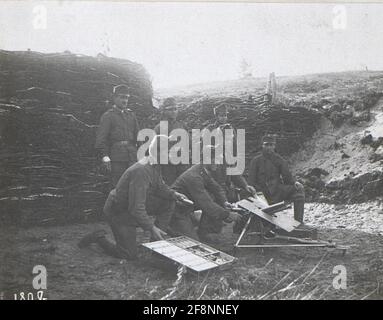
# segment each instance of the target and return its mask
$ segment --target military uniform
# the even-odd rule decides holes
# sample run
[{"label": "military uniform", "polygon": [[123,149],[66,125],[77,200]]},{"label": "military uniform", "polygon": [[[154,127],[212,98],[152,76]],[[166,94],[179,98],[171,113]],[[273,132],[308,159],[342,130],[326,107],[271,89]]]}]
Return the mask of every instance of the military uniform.
[{"label": "military uniform", "polygon": [[151,230],[153,226],[153,222],[148,215],[155,215],[156,219],[154,224],[159,228],[165,231],[168,229],[170,220],[174,211],[176,197],[174,192],[163,182],[160,171],[160,166],[150,164],[148,158],[144,158],[126,170],[117,183],[116,188],[111,191],[104,206],[104,212],[109,223],[116,241],[116,245],[110,245],[105,248],[111,254],[115,256],[122,256],[135,257],[137,253],[136,250],[136,227],[141,227],[145,230]]},{"label": "military uniform", "polygon": [[290,200],[294,201],[294,219],[303,223],[304,205],[305,197],[304,190],[297,190],[294,185],[295,181],[289,169],[286,161],[279,155],[275,153],[269,154],[262,153],[261,155],[257,156],[251,161],[249,171],[249,183],[257,189],[262,191],[269,203],[274,203],[286,200],[290,201]]},{"label": "military uniform", "polygon": [[[211,174],[215,180],[216,180],[225,192],[227,197],[230,202],[234,202],[238,201],[238,196],[235,190],[235,187],[244,190],[248,185],[246,181],[242,175],[227,175],[227,165],[224,156],[223,157],[223,164],[218,166],[217,170]],[[223,142],[223,156],[225,154],[225,141],[228,137],[224,135],[226,129],[233,129],[233,135],[231,138],[233,142],[233,151],[235,156],[237,151],[235,128],[229,123],[224,124],[220,124],[217,122],[209,125],[204,129],[206,129],[212,132],[213,130],[217,129],[221,130],[224,138]]]},{"label": "military uniform", "polygon": [[241,189],[240,196],[250,196],[244,191],[248,185],[246,181],[242,175],[227,175],[226,171],[228,166],[224,165],[219,165],[216,171],[213,171],[212,174],[213,178],[218,182],[221,187],[225,192],[229,202],[234,202],[238,201],[238,194],[235,189],[236,188]]},{"label": "military uniform", "polygon": [[111,178],[113,187],[114,187],[125,170],[137,161],[137,135],[139,130],[139,126],[135,114],[130,109],[122,110],[114,106],[102,115],[97,133],[96,142],[95,146],[101,157],[109,156],[111,163]]},{"label": "military uniform", "polygon": [[[224,205],[227,200],[225,193],[219,185],[205,168],[202,164],[196,164],[180,175],[172,186],[173,189],[185,195],[194,202],[194,208],[190,209],[195,210],[202,209],[202,215],[199,225],[198,234],[201,238],[210,233],[220,233],[223,226],[223,221],[228,217],[230,212],[224,208]],[[173,221],[179,219],[184,221],[190,219],[190,215],[186,211],[176,210]]]},{"label": "military uniform", "polygon": [[[162,175],[164,180],[167,185],[172,185],[179,175],[180,176],[188,167],[188,166],[183,164],[179,164],[175,165],[170,163],[166,165],[161,165],[161,169]],[[185,129],[185,128],[182,122],[176,120],[174,121],[168,121],[168,134],[170,135],[172,130],[177,129]],[[160,124],[157,124],[154,129],[154,130],[157,135],[160,134]],[[178,142],[173,142],[169,141],[169,150],[173,145],[177,143]]]}]

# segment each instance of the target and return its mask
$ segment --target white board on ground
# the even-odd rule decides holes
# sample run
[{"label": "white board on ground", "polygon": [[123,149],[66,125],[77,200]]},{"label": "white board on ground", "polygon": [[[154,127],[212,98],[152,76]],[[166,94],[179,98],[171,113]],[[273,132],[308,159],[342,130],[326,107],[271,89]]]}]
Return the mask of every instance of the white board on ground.
[{"label": "white board on ground", "polygon": [[156,252],[168,258],[197,272],[203,271],[219,267],[219,266],[231,263],[235,260],[235,258],[218,250],[185,236],[182,236],[174,238],[141,244],[151,250]]}]

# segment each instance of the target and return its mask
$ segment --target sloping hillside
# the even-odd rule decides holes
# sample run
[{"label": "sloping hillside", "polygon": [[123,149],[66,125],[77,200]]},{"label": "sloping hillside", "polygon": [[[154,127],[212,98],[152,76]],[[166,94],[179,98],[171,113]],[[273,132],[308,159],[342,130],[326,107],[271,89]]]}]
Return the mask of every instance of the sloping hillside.
[{"label": "sloping hillside", "polygon": [[[277,77],[277,100],[275,105],[281,108],[274,113],[270,112],[266,122],[259,120],[264,112],[269,112],[272,108],[264,107],[253,114],[252,110],[257,110],[257,105],[253,105],[251,109],[238,107],[238,100],[245,104],[252,97],[265,93],[266,79],[250,79],[204,84],[162,91],[156,94],[161,98],[173,94],[189,115],[194,112],[203,115],[206,122],[212,121],[213,116],[211,110],[218,102],[226,101],[233,106],[228,120],[237,128],[244,128],[248,133],[246,137],[247,158],[249,159],[260,151],[260,138],[265,132],[277,134],[277,148],[290,162],[292,168],[306,185],[308,200],[335,203],[348,203],[368,201],[383,194],[382,160],[383,156],[382,102],[377,103],[383,95],[383,71],[370,72],[362,71],[310,75],[293,77]],[[290,122],[283,122],[284,118],[283,114],[286,110],[292,118]],[[301,116],[305,113],[296,108],[310,110],[311,114],[307,114],[307,118]],[[291,154],[300,149],[295,155]]]}]

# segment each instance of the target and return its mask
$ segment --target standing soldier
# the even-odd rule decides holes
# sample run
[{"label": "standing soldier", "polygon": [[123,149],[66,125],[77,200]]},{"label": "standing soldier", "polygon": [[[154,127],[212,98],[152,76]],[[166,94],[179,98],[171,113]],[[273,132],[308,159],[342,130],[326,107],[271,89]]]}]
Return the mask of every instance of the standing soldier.
[{"label": "standing soldier", "polygon": [[[170,136],[173,129],[186,129],[183,123],[177,120],[178,110],[177,105],[175,99],[170,97],[165,99],[160,107],[160,110],[162,114],[162,120],[167,121],[168,131],[164,133]],[[187,169],[187,165],[181,164],[175,165],[170,163],[166,165],[162,165],[161,169],[163,178],[166,184],[170,186],[177,178],[180,175]],[[161,134],[161,123],[158,123],[154,129],[154,130],[157,135]],[[169,150],[173,145],[177,142],[169,142]]]},{"label": "standing soldier", "polygon": [[275,152],[276,140],[274,136],[268,135],[262,138],[262,154],[254,158],[250,163],[249,176],[249,183],[262,192],[270,204],[286,200],[292,200],[294,203],[294,219],[302,223],[303,223],[305,194],[303,185],[295,180],[290,171],[285,160],[280,155]]},{"label": "standing soldier", "polygon": [[[249,185],[242,175],[226,175],[227,164],[225,160],[225,149],[223,149],[223,164],[217,167],[217,170],[213,172],[213,177],[220,185],[225,192],[227,197],[230,202],[234,202],[238,201],[238,196],[235,188],[240,189],[242,194],[251,195],[255,195],[256,191],[253,187]],[[224,103],[214,108],[214,115],[216,119],[214,123],[204,128],[211,131],[217,129],[222,131],[223,139],[223,148],[225,148],[225,139],[232,139],[233,147],[233,152],[236,153],[236,136],[234,127],[228,122],[228,105]],[[225,134],[225,129],[233,129],[233,135],[230,137]]]},{"label": "standing soldier", "polygon": [[138,123],[135,115],[133,111],[127,108],[130,95],[128,86],[123,85],[119,85],[113,88],[113,107],[102,115],[96,138],[96,142],[95,147],[101,156],[103,165],[106,167],[107,171],[111,173],[112,186],[114,187],[125,170],[137,161],[137,136],[139,129]]}]

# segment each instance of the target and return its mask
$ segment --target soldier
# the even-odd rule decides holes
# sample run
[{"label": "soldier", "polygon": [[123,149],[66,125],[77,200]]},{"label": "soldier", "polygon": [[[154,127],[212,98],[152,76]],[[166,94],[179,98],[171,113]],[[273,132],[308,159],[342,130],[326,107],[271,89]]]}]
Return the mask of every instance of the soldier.
[{"label": "soldier", "polygon": [[[140,227],[151,232],[152,236],[152,240],[161,240],[165,236],[169,226],[169,222],[173,214],[176,199],[182,201],[187,198],[179,193],[170,189],[163,181],[161,176],[159,160],[162,152],[167,152],[167,150],[160,150],[160,140],[169,138],[166,136],[156,136],[152,141],[149,148],[149,156],[142,159],[126,170],[117,183],[116,188],[111,191],[106,201],[104,208],[104,212],[114,236],[115,244],[106,239],[104,230],[98,231],[86,236],[78,243],[81,248],[94,242],[99,244],[106,253],[112,256],[123,259],[135,259],[137,256],[136,239],[136,227]],[[149,215],[155,215],[156,219],[154,223],[150,220]]]},{"label": "soldier", "polygon": [[276,140],[274,136],[268,135],[262,138],[262,154],[254,158],[250,163],[249,176],[249,181],[257,190],[261,190],[270,204],[286,200],[292,200],[294,203],[294,219],[302,223],[303,223],[305,194],[303,185],[294,179],[287,165],[287,162],[279,155],[275,152]]},{"label": "soldier", "polygon": [[114,187],[125,170],[137,161],[137,136],[139,129],[138,123],[135,115],[133,111],[127,108],[130,95],[128,86],[123,85],[119,85],[113,88],[113,98],[114,106],[102,115],[97,133],[95,147],[101,156],[103,164],[111,175],[112,185]]},{"label": "soldier", "polygon": [[180,175],[172,186],[173,189],[183,194],[194,202],[194,206],[188,213],[186,209],[180,210],[177,208],[172,220],[171,226],[175,230],[192,237],[196,238],[195,233],[190,228],[190,211],[201,209],[202,213],[198,229],[198,235],[201,241],[212,242],[217,242],[217,235],[221,232],[224,221],[229,222],[240,220],[241,216],[237,213],[230,211],[231,205],[227,200],[225,192],[213,178],[212,173],[218,168],[212,159],[212,164],[196,164]]},{"label": "soldier", "polygon": [[[256,191],[253,187],[249,185],[242,175],[226,175],[227,168],[227,164],[223,156],[223,164],[218,166],[216,170],[212,174],[214,178],[220,185],[226,193],[227,198],[230,202],[234,202],[238,201],[238,194],[236,188],[240,190],[242,196],[251,195],[255,195]],[[233,149],[234,153],[236,153],[236,136],[234,127],[228,122],[228,105],[224,103],[214,108],[214,114],[216,118],[216,122],[208,126],[205,128],[211,131],[218,129],[222,131],[224,139],[232,138],[234,148]],[[225,129],[233,129],[233,137],[228,137],[223,133],[225,133]],[[225,148],[225,142],[223,139],[223,147]],[[223,153],[225,156],[225,149]]]},{"label": "soldier", "polygon": [[[163,120],[167,121],[168,127],[168,133],[165,133],[170,135],[173,129],[185,129],[183,123],[177,120],[178,110],[176,102],[174,98],[166,98],[160,107],[160,112],[161,110]],[[176,178],[186,170],[188,166],[183,164],[179,164],[175,165],[170,163],[161,167],[162,171],[162,175],[164,180],[166,184],[170,186],[176,179]],[[154,130],[157,134],[161,134],[160,130],[161,128],[160,124],[157,124]],[[176,142],[169,143],[169,148],[171,148]]]}]

